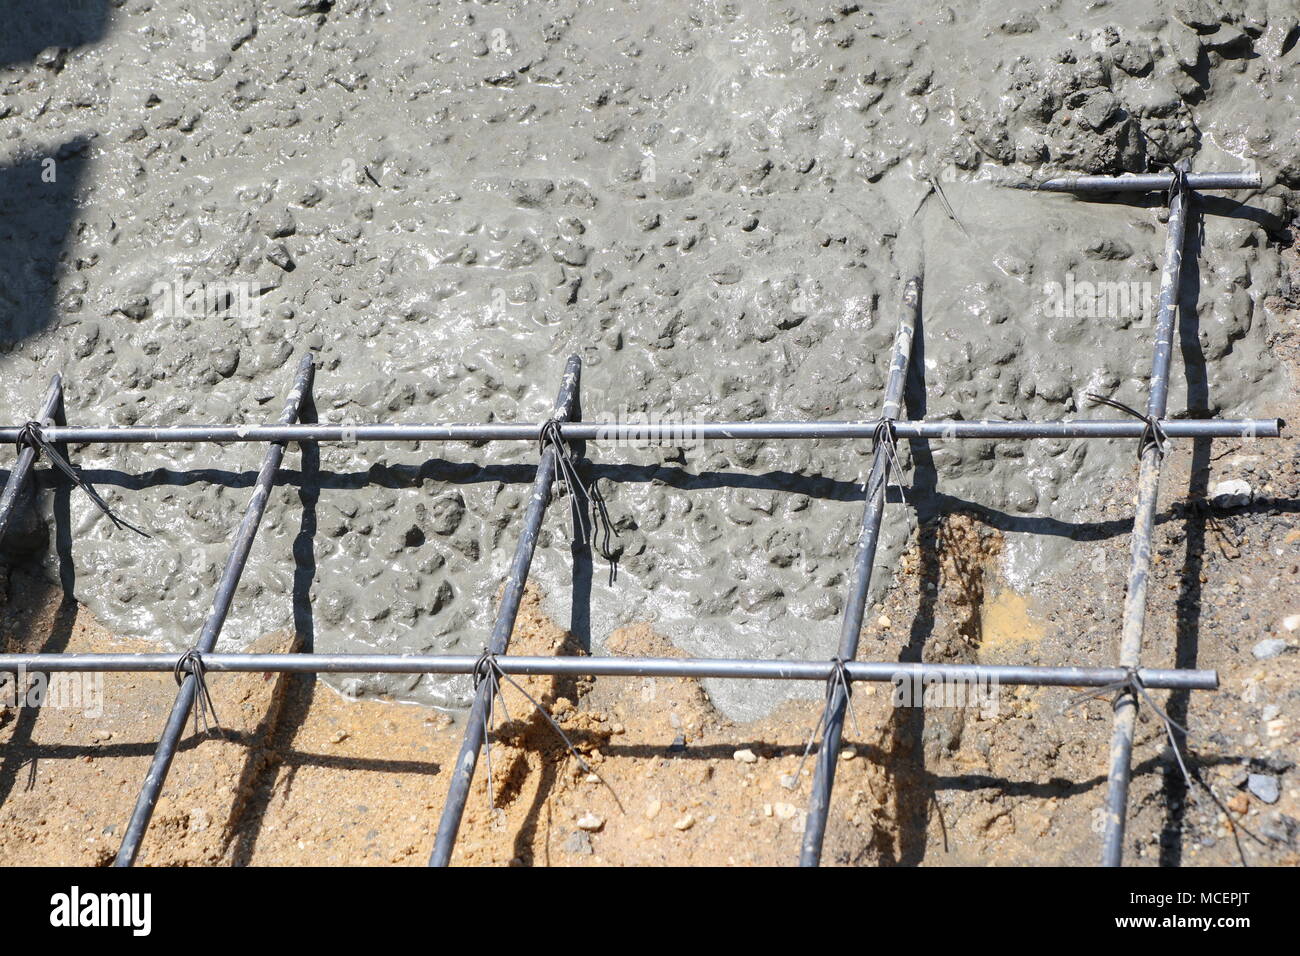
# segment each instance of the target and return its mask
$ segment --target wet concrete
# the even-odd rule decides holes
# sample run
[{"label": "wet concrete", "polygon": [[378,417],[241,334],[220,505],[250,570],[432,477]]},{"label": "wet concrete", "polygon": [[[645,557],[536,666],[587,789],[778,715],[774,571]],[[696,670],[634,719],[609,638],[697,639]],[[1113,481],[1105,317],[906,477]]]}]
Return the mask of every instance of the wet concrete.
[{"label": "wet concrete", "polygon": [[[1293,3],[885,4],[873,12],[850,3],[445,4],[356,2],[127,2],[40,47],[9,43],[0,59],[0,396],[15,422],[36,406],[52,371],[65,372],[72,421],[153,424],[266,421],[288,387],[295,350],[319,350],[316,405],[322,422],[536,420],[546,413],[567,354],[582,354],[584,418],[864,418],[878,413],[901,280],[923,261],[924,319],[908,415],[1043,419],[1106,414],[1081,406],[1088,390],[1143,404],[1164,231],[1158,202],[1089,202],[1004,188],[1050,174],[1154,169],[1190,154],[1199,170],[1259,168],[1266,189],[1206,201],[1184,275],[1184,349],[1175,362],[1171,415],[1269,415],[1283,379],[1267,351],[1267,295],[1289,295],[1276,247],[1300,178],[1294,80],[1297,12]],[[870,458],[867,443],[769,441],[662,450],[589,446],[623,549],[617,583],[568,548],[564,508],[551,514],[534,567],[553,617],[597,649],[618,623],[648,620],[692,655],[827,656],[834,646]],[[532,446],[325,446],[305,463],[291,450],[221,644],[224,648],[294,623],[319,650],[476,651],[486,638],[532,477]],[[113,631],[182,647],[196,636],[261,454],[257,447],[94,447],[74,450],[78,463],[150,540],[114,529],[80,494],[71,498],[77,596]],[[882,588],[918,515],[972,505],[1005,535],[1004,572],[1024,589],[1085,556],[1069,541],[1070,522],[1134,472],[1133,442],[919,444],[904,450],[911,505],[889,507],[878,562]],[[353,681],[350,690],[447,705],[464,700],[466,682],[386,676]],[[730,715],[764,713],[785,688],[718,684],[709,690]]]}]

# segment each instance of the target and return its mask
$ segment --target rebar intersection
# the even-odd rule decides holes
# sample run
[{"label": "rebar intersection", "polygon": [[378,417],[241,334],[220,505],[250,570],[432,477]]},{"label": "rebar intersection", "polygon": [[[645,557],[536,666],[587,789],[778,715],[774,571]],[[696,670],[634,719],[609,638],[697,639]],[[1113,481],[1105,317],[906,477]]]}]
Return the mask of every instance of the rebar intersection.
[{"label": "rebar intersection", "polygon": [[[1165,421],[1169,368],[1190,188],[1249,188],[1261,185],[1255,174],[1187,174],[1185,164],[1171,174],[1053,180],[1038,187],[1049,191],[1170,190],[1170,216],[1148,408],[1141,418],[1036,423],[975,421],[908,422],[898,421],[920,306],[920,276],[906,281],[881,417],[860,422],[752,422],[631,425],[577,422],[581,361],[569,358],[551,418],[539,424],[299,426],[295,421],[311,390],[312,354],[302,356],[280,422],[266,426],[68,427],[64,419],[61,379],[54,377],[36,424],[50,444],[116,442],[269,442],[246,514],[235,534],[211,610],[196,645],[185,654],[0,654],[0,671],[179,671],[183,679],[114,865],[132,865],[197,696],[203,692],[202,671],[473,673],[483,658],[443,655],[212,654],[249,554],[287,442],[425,440],[538,440],[553,426],[569,441],[616,440],[872,438],[874,449],[849,598],[845,608],[837,656],[830,661],[785,661],[627,658],[529,658],[506,654],[559,463],[555,444],[543,448],[518,543],[486,652],[504,673],[754,678],[831,681],[800,858],[803,865],[819,864],[851,681],[937,680],[1104,687],[1135,679],[1148,688],[1212,689],[1218,685],[1214,671],[1139,669],[1150,547],[1163,445],[1147,437],[1277,437],[1284,423],[1276,419],[1229,421]],[[898,469],[893,444],[900,438],[985,438],[1025,439],[1055,437],[1133,437],[1141,439],[1141,465],[1119,667],[1102,668],[870,663],[855,661],[890,474]],[[488,683],[476,691],[429,864],[448,865],[485,736]],[[1114,866],[1121,862],[1137,698],[1130,690],[1116,696],[1103,862]],[[8,526],[40,449],[24,445],[0,499],[0,536]],[[0,428],[0,440],[20,440],[24,426]]]}]

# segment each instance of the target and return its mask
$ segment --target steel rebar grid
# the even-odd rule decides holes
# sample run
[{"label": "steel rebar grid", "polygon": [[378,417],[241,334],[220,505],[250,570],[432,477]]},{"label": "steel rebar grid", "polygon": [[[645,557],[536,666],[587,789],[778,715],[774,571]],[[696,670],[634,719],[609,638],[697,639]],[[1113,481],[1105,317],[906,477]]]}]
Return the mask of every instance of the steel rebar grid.
[{"label": "steel rebar grid", "polygon": [[[492,655],[504,654],[507,650],[523,595],[537,541],[558,467],[556,447],[548,442],[541,455],[520,538],[516,548],[487,650]],[[474,776],[480,751],[486,740],[486,723],[495,687],[494,681],[486,680],[478,684],[468,717],[464,738],[457,758],[429,862],[430,866],[449,866],[456,838]],[[577,414],[581,361],[575,354],[568,359],[553,411],[553,419],[558,422],[569,422]],[[571,437],[566,427],[565,438]],[[571,502],[570,507],[583,505]]]},{"label": "steel rebar grid", "polygon": [[[508,441],[539,442],[543,423],[470,424],[256,425],[229,426],[115,427],[54,426],[41,431],[48,441],[74,444],[188,442],[202,443],[426,441],[451,442]],[[878,420],[855,421],[691,422],[648,424],[579,421],[565,427],[564,434],[570,441],[659,442],[670,444],[708,440],[864,439],[872,437]],[[897,438],[940,440],[954,439],[1139,438],[1146,425],[1134,419],[1081,419],[1044,422],[989,420],[898,421],[895,428]],[[1229,420],[1174,420],[1161,423],[1169,438],[1238,437],[1277,437],[1285,423],[1276,418]],[[19,427],[0,427],[0,443],[17,441]]]},{"label": "steel rebar grid", "polygon": [[[876,442],[866,487],[867,495],[852,575],[852,582],[842,621],[837,657],[842,662],[852,661],[856,656],[877,547],[893,453],[891,438]],[[825,706],[825,726],[817,756],[805,828],[801,844],[800,866],[819,866],[848,699],[848,688],[834,681]],[[892,351],[881,418],[888,422],[896,421],[900,413],[920,305],[921,286],[919,277],[907,280],[903,293],[898,327]]]},{"label": "steel rebar grid", "polygon": [[[260,441],[537,440],[540,424],[506,425],[238,426],[110,429],[51,427],[43,432],[53,442]],[[505,673],[769,678],[827,680],[835,674],[834,662],[815,662],[653,659],[500,658]],[[672,440],[685,434],[691,438],[863,438],[874,434],[877,421],[860,422],[788,422],[680,423],[666,426],[587,423],[564,431],[571,440]],[[849,680],[946,679],[1047,685],[1102,686],[1122,680],[1132,673],[1129,665],[1113,668],[1036,668],[849,662],[844,667]],[[473,673],[478,657],[393,657],[381,655],[208,655],[203,659],[212,671],[374,672]],[[1122,420],[1073,422],[903,422],[896,428],[897,437],[956,438],[1140,437],[1149,429],[1143,421]],[[0,655],[0,671],[21,667],[48,670],[172,670],[181,655]],[[1168,437],[1273,437],[1280,433],[1280,420],[1163,422]],[[1173,176],[1147,177],[1084,177],[1052,181],[1039,188],[1078,191],[1152,190],[1172,187]],[[1147,688],[1212,688],[1218,684],[1214,672],[1143,670],[1137,676]],[[1163,377],[1157,375],[1162,343],[1158,333],[1148,411],[1155,419],[1164,413],[1177,286],[1173,281],[1174,302],[1164,340]],[[1189,176],[1184,185],[1199,189],[1259,187],[1256,174],[1207,174]],[[1127,647],[1137,562],[1141,551],[1136,520],[1130,586],[1126,599],[1124,643]],[[1144,599],[1151,521],[1147,522],[1141,585]],[[18,428],[0,428],[0,440],[17,438]],[[1116,736],[1121,732],[1123,699],[1116,704]],[[1158,460],[1151,489],[1152,510],[1159,477]],[[1137,616],[1137,645],[1140,653],[1142,618]],[[1149,446],[1143,451],[1143,473],[1152,452]],[[1181,189],[1175,198],[1184,207],[1188,198]],[[1139,506],[1147,487],[1139,477]],[[1160,392],[1159,413],[1151,408]],[[1171,241],[1175,222],[1171,203]],[[1166,287],[1162,282],[1162,320]],[[1124,788],[1130,767],[1126,759]]]},{"label": "steel rebar grid", "polygon": [[[834,675],[836,665],[830,661],[732,659],[722,658],[642,658],[522,656],[502,655],[495,660],[507,675],[536,676],[642,677],[793,680],[825,681]],[[1128,672],[1121,667],[1101,668],[848,661],[844,666],[849,680],[867,682],[921,681],[976,682],[1004,685],[1102,687],[1124,680]],[[335,673],[472,674],[481,658],[471,655],[320,654],[312,653],[264,654],[204,654],[203,665],[208,673]],[[183,655],[147,653],[65,654],[0,654],[0,673],[98,672],[103,673],[172,672]],[[1144,669],[1138,675],[1146,687],[1156,689],[1210,690],[1218,688],[1218,672],[1206,670]]]},{"label": "steel rebar grid", "polygon": [[[1170,173],[1120,175],[1118,176],[1094,176],[1090,175],[1061,177],[1035,184],[1032,188],[1044,191],[1075,192],[1111,192],[1122,191],[1145,192],[1170,190],[1175,176]],[[1262,186],[1262,176],[1257,172],[1244,171],[1219,173],[1187,173],[1186,180],[1188,188],[1198,190],[1242,189],[1258,188]]]},{"label": "steel rebar grid", "polygon": [[[8,528],[18,500],[25,486],[38,454],[36,448],[25,444],[19,451],[16,462],[10,474],[0,498],[0,543],[2,543]],[[63,400],[62,381],[61,376],[57,374],[53,376],[37,420],[43,427],[53,425],[60,412]]]},{"label": "steel rebar grid", "polygon": [[[1155,434],[1141,448],[1137,496],[1131,543],[1131,555],[1122,622],[1120,667],[1136,668],[1140,661],[1147,601],[1147,589],[1151,558],[1151,540],[1157,506],[1163,449]],[[1185,180],[1170,197],[1166,249],[1156,325],[1147,413],[1153,419],[1161,419],[1166,413],[1173,335],[1177,316],[1188,208],[1191,196]],[[1113,704],[1114,726],[1110,749],[1103,846],[1103,866],[1121,866],[1133,745],[1138,700],[1131,689],[1118,694]],[[1186,160],[1178,168],[1186,171]]]},{"label": "steel rebar grid", "polygon": [[[211,653],[217,642],[255,538],[285,451],[284,443],[272,443],[266,450],[253,492],[243,518],[233,537],[232,546],[218,583],[212,608],[203,626],[196,648],[200,655]],[[191,671],[182,681],[150,766],[114,863],[118,867],[131,866],[135,860],[195,701],[198,690],[198,679]],[[314,356],[309,351],[300,361],[281,418],[282,424],[296,421],[311,387]]]}]

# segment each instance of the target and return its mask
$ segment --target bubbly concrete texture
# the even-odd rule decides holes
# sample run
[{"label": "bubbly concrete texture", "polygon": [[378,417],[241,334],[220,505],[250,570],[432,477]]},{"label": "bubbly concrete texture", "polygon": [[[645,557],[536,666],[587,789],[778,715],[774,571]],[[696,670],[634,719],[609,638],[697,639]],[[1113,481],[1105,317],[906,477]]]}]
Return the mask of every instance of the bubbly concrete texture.
[{"label": "bubbly concrete texture", "polygon": [[[1171,414],[1269,415],[1281,376],[1265,349],[1266,295],[1285,294],[1275,243],[1300,180],[1295,3],[883,3],[501,3],[129,1],[43,13],[0,45],[0,399],[15,422],[34,411],[52,371],[66,372],[69,418],[88,423],[256,422],[272,419],[288,387],[296,348],[320,351],[315,393],[321,421],[537,421],[552,401],[566,354],[584,356],[583,417],[860,418],[877,415],[902,279],[923,258],[925,403],[910,392],[908,415],[1049,419],[1106,413],[1079,407],[1088,389],[1143,405],[1164,230],[1158,204],[1090,202],[999,187],[1065,171],[1104,173],[1148,169],[1194,153],[1198,170],[1261,169],[1265,191],[1209,200],[1197,262],[1186,265],[1182,350],[1175,358]],[[775,442],[655,450],[589,446],[624,549],[617,584],[581,569],[573,608],[566,508],[552,507],[534,567],[554,617],[597,648],[616,624],[648,620],[693,655],[826,656],[833,650],[860,514],[867,444]],[[322,447],[317,492],[291,449],[223,637],[224,649],[295,622],[321,651],[476,651],[487,637],[537,455],[533,446]],[[94,447],[73,454],[125,515],[154,531],[150,541],[113,528],[79,492],[71,497],[77,596],[114,631],[182,646],[196,637],[261,454],[257,446]],[[967,442],[903,448],[910,499],[922,513],[972,504],[1004,533],[1008,577],[1028,584],[1077,554],[1067,536],[1102,490],[1134,480],[1133,442]],[[1052,314],[1049,282],[1151,283],[1145,318]],[[447,705],[464,701],[469,682],[387,676],[353,680],[349,689]],[[223,293],[251,282],[261,317],[208,308],[181,315],[163,290],[183,281]],[[714,682],[716,703],[742,719],[765,712],[787,687]],[[888,507],[876,587],[882,587],[916,517],[912,508]]]}]

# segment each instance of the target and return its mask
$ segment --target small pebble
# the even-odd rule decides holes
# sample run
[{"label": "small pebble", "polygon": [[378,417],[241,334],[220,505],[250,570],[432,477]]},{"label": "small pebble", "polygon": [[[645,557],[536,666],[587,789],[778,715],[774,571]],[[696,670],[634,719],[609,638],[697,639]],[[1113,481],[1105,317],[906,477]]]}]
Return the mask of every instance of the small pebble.
[{"label": "small pebble", "polygon": [[1272,804],[1278,801],[1280,794],[1280,787],[1278,778],[1274,776],[1265,774],[1250,774],[1247,783],[1248,790],[1258,799],[1267,804]]},{"label": "small pebble", "polygon": [[644,815],[647,820],[653,820],[658,815],[662,808],[662,803],[658,799],[654,799],[647,804]]},{"label": "small pebble", "polygon": [[285,271],[292,271],[295,264],[287,248],[282,244],[277,244],[266,253],[266,259],[273,264]]},{"label": "small pebble", "polygon": [[684,831],[688,830],[695,825],[696,820],[692,814],[688,813],[674,823],[674,828],[680,831]]},{"label": "small pebble", "polygon": [[1259,641],[1252,647],[1252,652],[1255,657],[1260,660],[1270,659],[1279,655],[1286,649],[1288,643],[1284,640],[1279,638],[1272,638]]},{"label": "small pebble", "polygon": [[737,762],[749,764],[756,763],[758,758],[750,748],[736,750],[733,754],[733,759]]},{"label": "small pebble", "polygon": [[563,845],[563,849],[570,854],[593,854],[593,849],[591,840],[589,835],[581,830],[577,830],[572,833]]},{"label": "small pebble", "polygon": [[1296,836],[1300,830],[1300,826],[1295,819],[1285,814],[1274,812],[1260,827],[1260,834],[1279,843],[1294,845]]},{"label": "small pebble", "polygon": [[599,831],[604,826],[605,822],[602,817],[593,813],[586,813],[577,820],[575,825],[582,831],[593,832]]},{"label": "small pebble", "polygon": [[1253,496],[1253,489],[1249,483],[1240,479],[1234,479],[1217,483],[1211,490],[1210,497],[1214,504],[1224,507],[1240,507],[1249,504]]}]

